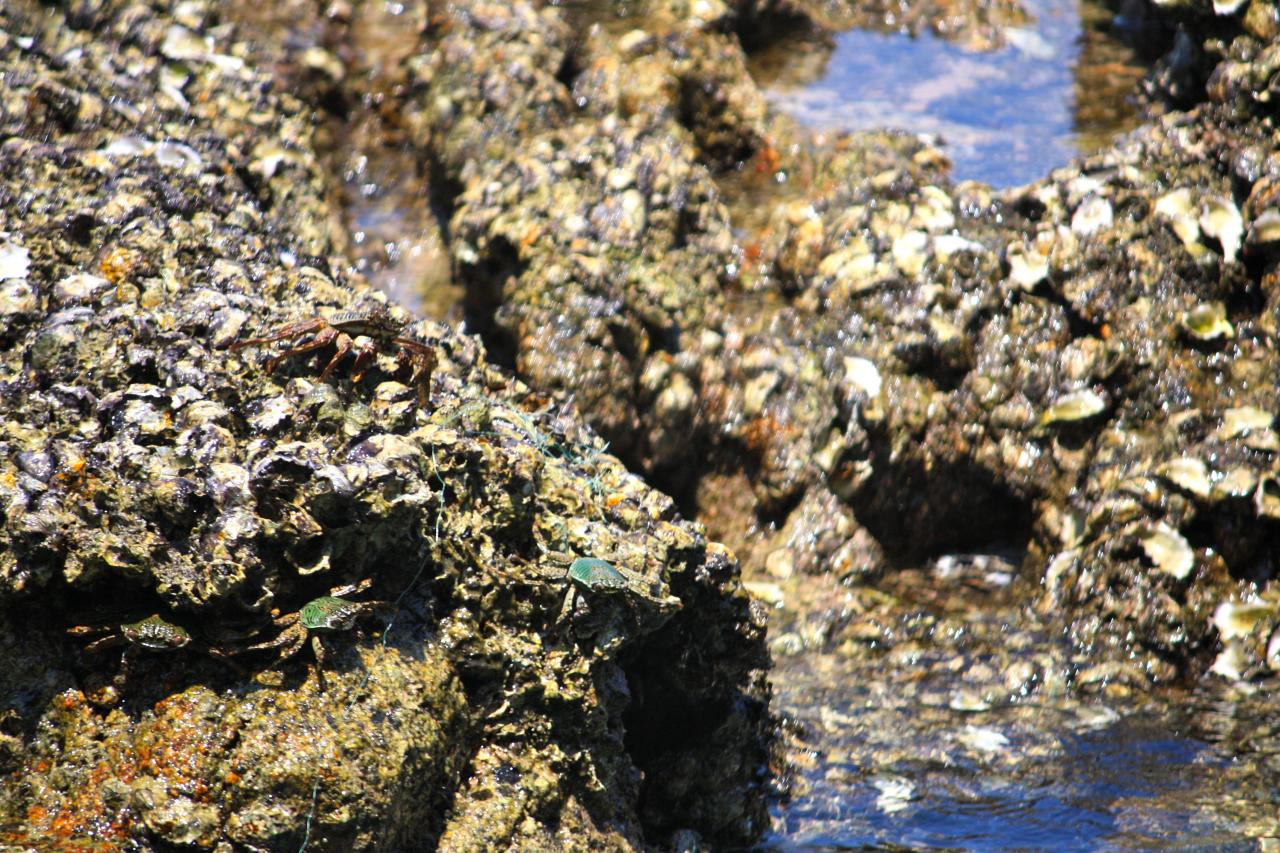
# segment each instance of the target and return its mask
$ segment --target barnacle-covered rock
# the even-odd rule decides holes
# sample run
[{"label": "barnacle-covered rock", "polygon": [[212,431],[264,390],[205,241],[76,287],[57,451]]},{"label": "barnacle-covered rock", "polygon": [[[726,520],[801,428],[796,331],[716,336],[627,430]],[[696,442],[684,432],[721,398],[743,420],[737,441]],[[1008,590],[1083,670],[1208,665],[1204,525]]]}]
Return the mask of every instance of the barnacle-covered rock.
[{"label": "barnacle-covered rock", "polygon": [[[629,473],[563,397],[543,397],[488,363],[478,341],[408,315],[354,279],[328,176],[317,153],[310,109],[273,86],[254,52],[204,4],[92,5],[71,11],[22,2],[0,6],[0,229],[6,246],[0,288],[0,506],[5,522],[0,538],[0,702],[21,716],[23,736],[5,742],[0,845],[137,844],[376,850],[425,844],[534,849],[563,832],[587,846],[641,846],[683,828],[726,843],[747,843],[761,827],[768,724],[762,615],[741,590],[736,559],[677,513],[674,502]],[[345,368],[318,376],[333,347],[266,368],[272,352],[230,347],[281,325],[350,309],[390,316],[403,340],[428,341],[438,360],[426,406],[377,330],[359,382]],[[289,618],[337,587],[366,582],[388,613],[372,637],[341,630],[321,638],[323,683],[292,657],[256,681]],[[630,182],[583,217],[604,241],[684,228],[674,210],[645,207],[671,176],[648,174],[640,156]],[[476,3],[470,24],[530,50],[539,80],[554,80],[556,12]],[[181,649],[121,657],[69,641],[69,628],[126,625],[142,607],[190,635]],[[586,595],[564,606],[572,558],[605,558],[635,581],[621,597]],[[678,431],[694,414],[690,365],[655,358],[651,391]],[[636,271],[654,289],[635,304],[633,348],[681,306],[664,303],[678,288]],[[517,131],[459,99],[458,123]],[[493,70],[487,97],[539,99]],[[650,155],[666,143],[635,137]],[[464,170],[470,142],[454,150]]]},{"label": "barnacle-covered rock", "polygon": [[[1278,646],[1268,599],[1280,517],[1274,340],[1280,318],[1276,135],[1267,122],[1276,87],[1272,4],[1157,3],[1156,17],[1182,25],[1151,88],[1186,98],[1213,102],[1157,121],[1085,161],[1006,194],[947,179],[944,155],[916,137],[868,132],[818,143],[767,114],[740,47],[760,14],[850,12],[839,3],[655,2],[625,22],[609,4],[406,3],[393,79],[373,84],[340,30],[363,27],[361,3],[327,9],[324,40],[274,34],[275,46],[242,42],[232,15],[202,3],[78,5],[73,13],[17,2],[0,11],[0,60],[20,68],[0,91],[0,390],[11,415],[0,422],[0,595],[29,651],[0,680],[34,734],[4,739],[0,769],[67,784],[5,787],[0,824],[23,823],[26,840],[53,830],[145,832],[153,843],[301,847],[373,847],[439,840],[442,847],[640,846],[704,835],[734,845],[759,826],[761,608],[740,595],[735,558],[609,456],[603,442],[673,486],[764,577],[753,586],[773,607],[810,609],[774,643],[789,654],[835,639],[852,659],[873,645],[893,656],[850,677],[889,680],[926,705],[972,715],[1039,690],[1125,690],[1206,670],[1248,680],[1271,671]],[[359,295],[306,108],[283,90],[335,109],[373,103],[452,219],[447,237],[473,331],[540,393],[487,366],[478,342],[423,323],[413,334],[442,341],[429,407],[383,346],[358,384],[340,369],[322,381],[301,356],[265,372],[266,351],[228,348],[283,323],[381,300]],[[288,661],[267,693],[211,652],[268,641],[275,622],[336,585],[369,578],[394,606],[380,638],[328,637],[330,693]],[[102,611],[141,602],[189,626],[197,640],[173,662],[139,655],[133,682],[107,684],[115,660],[83,659],[48,619],[120,621]],[[973,637],[970,648],[935,665],[973,673],[973,687],[943,696],[909,692],[920,646],[940,634]],[[217,718],[236,730],[184,771],[158,747]],[[970,5],[956,30],[998,42],[1017,10]],[[784,200],[731,221],[722,200],[785,177]],[[576,559],[605,560],[624,581],[567,591]],[[1000,751],[1000,736],[969,726],[952,738],[956,756]],[[796,594],[797,581],[827,572],[851,585],[821,601]],[[936,5],[914,4],[892,22],[913,31],[938,21]],[[1072,641],[1031,660],[1032,633]],[[268,85],[282,52],[287,85]],[[297,743],[306,763],[271,749]],[[404,738],[442,745],[413,754]],[[1015,554],[995,569],[977,556]]]},{"label": "barnacle-covered rock", "polygon": [[[667,432],[686,433],[696,426],[689,390],[696,380],[691,355],[702,343],[691,331],[714,322],[713,300],[732,241],[709,174],[693,162],[693,152],[668,125],[653,125],[642,115],[626,123],[611,115],[597,124],[538,136],[506,159],[493,159],[460,198],[453,224],[456,257],[461,274],[476,292],[496,275],[508,276],[493,316],[492,335],[511,348],[517,369],[535,385],[574,392],[596,425],[620,453],[655,469],[671,468],[694,447],[662,439]],[[652,431],[643,430],[636,407],[652,408],[656,418]]]}]

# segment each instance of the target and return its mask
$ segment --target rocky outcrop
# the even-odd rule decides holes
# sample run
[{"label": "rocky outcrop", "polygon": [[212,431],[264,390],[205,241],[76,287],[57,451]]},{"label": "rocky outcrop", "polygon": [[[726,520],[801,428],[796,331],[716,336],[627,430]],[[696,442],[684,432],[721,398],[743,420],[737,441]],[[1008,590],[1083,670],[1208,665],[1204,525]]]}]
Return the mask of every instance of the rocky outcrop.
[{"label": "rocky outcrop", "polygon": [[[63,12],[23,3],[0,10],[0,137],[0,335],[3,339],[0,585],[5,784],[0,799],[4,843],[21,847],[61,839],[125,845],[315,849],[645,847],[681,830],[717,840],[748,840],[763,823],[762,776],[768,737],[762,615],[739,588],[737,561],[616,460],[562,398],[542,396],[488,363],[478,341],[406,315],[352,277],[329,178],[314,149],[311,107],[281,93],[213,10],[185,3],[163,11],[123,3]],[[294,344],[321,330],[372,335],[357,377],[344,364],[324,378],[305,356],[268,368],[269,347],[232,345],[323,314]],[[625,586],[572,586],[566,570],[578,556],[607,560]],[[425,406],[411,368],[396,358],[399,350],[433,353],[437,362]],[[337,594],[362,617],[318,623],[313,605]]]}]

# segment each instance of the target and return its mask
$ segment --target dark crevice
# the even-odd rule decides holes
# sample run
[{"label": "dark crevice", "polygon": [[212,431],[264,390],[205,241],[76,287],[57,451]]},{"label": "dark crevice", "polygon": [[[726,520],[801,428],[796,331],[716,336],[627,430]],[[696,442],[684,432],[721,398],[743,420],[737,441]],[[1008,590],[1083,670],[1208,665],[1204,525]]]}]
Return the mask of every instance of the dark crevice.
[{"label": "dark crevice", "polygon": [[[760,466],[748,451],[734,443],[715,444],[710,440],[704,438],[695,455],[701,462],[696,466],[688,466],[677,474],[684,483],[679,489],[672,490],[669,483],[655,474],[650,478],[651,484],[673,498],[682,517],[692,519],[702,519],[712,508],[701,505],[698,495],[701,479],[709,476],[732,477],[741,476],[745,482],[753,483],[758,480]],[[754,510],[757,502],[753,495],[750,502]],[[748,526],[750,521],[743,521],[742,527]]]},{"label": "dark crevice", "polygon": [[[756,52],[774,43],[799,37],[809,40],[819,39],[830,40],[832,36],[803,15],[778,11],[763,11],[755,9],[744,9],[734,22],[733,31],[746,54]],[[763,4],[749,4],[758,6]]]},{"label": "dark crevice", "polygon": [[[724,120],[724,106],[708,93],[708,87],[701,78],[694,76],[681,79],[680,96],[676,112],[676,121],[692,135],[699,150],[699,159],[713,172],[728,170],[750,159],[754,154],[759,141],[752,133],[736,134],[737,142],[727,145],[717,144],[713,137],[717,134],[708,129]],[[679,249],[684,247],[683,235],[688,231],[682,216],[682,221],[674,248]]]},{"label": "dark crevice", "polygon": [[[622,716],[626,753],[643,775],[640,792],[640,816],[646,842],[661,848],[670,843],[674,830],[694,827],[708,842],[718,845],[744,844],[748,839],[735,836],[742,826],[764,816],[727,815],[718,811],[719,797],[738,787],[765,784],[762,776],[753,775],[747,768],[765,766],[769,745],[753,740],[744,733],[770,724],[768,706],[739,689],[751,676],[724,670],[722,662],[735,659],[727,647],[737,643],[731,620],[710,620],[698,614],[723,605],[705,586],[673,584],[672,592],[685,601],[685,609],[660,630],[626,651],[620,660],[631,698]],[[756,743],[759,752],[719,765],[717,743],[746,742]],[[762,671],[769,663],[762,654],[759,660],[737,660],[736,666]]]},{"label": "dark crevice", "polygon": [[462,186],[446,169],[438,157],[428,156],[422,170],[426,176],[428,204],[439,225],[442,241],[447,247],[451,241],[450,224],[457,205],[457,200],[463,190]]},{"label": "dark crevice", "polygon": [[319,90],[314,97],[315,106],[323,113],[342,124],[350,124],[353,120],[353,110],[346,93],[342,88],[331,86]]},{"label": "dark crevice", "polygon": [[937,389],[944,392],[953,392],[959,389],[973,368],[971,349],[965,343],[949,347],[930,338],[917,343],[906,342],[893,347],[893,355],[903,363],[909,374],[927,380]]},{"label": "dark crevice", "polygon": [[890,447],[873,448],[871,460],[882,459],[872,483],[854,494],[850,503],[856,518],[881,545],[891,563],[904,566],[918,565],[931,557],[954,552],[989,552],[995,542],[1004,550],[1024,550],[1031,537],[1033,514],[1031,503],[1015,495],[989,472],[971,464],[935,461],[926,467],[920,460],[888,465]]},{"label": "dark crevice", "polygon": [[[634,472],[641,472],[644,480],[648,485],[672,498],[678,514],[684,519],[695,519],[699,517],[697,513],[697,495],[699,480],[705,470],[687,463],[657,468],[647,473],[627,462],[628,469]],[[695,443],[700,443],[702,439],[695,439]]]},{"label": "dark crevice", "polygon": [[465,286],[466,292],[464,310],[468,330],[480,336],[485,345],[490,362],[514,372],[518,351],[518,343],[510,332],[499,324],[497,315],[503,304],[505,282],[522,274],[522,267],[516,247],[500,236],[491,242],[479,263],[457,271],[458,277]]},{"label": "dark crevice", "polygon": [[554,76],[557,82],[564,86],[567,91],[572,91],[574,82],[582,71],[577,52],[577,45],[572,43],[565,53],[561,63]]},{"label": "dark crevice", "polygon": [[777,500],[767,504],[761,503],[757,505],[757,520],[761,529],[780,529],[786,524],[792,513],[799,505],[804,497],[807,489],[798,489],[781,497]]},{"label": "dark crevice", "polygon": [[1034,295],[1042,297],[1051,304],[1062,309],[1067,319],[1068,325],[1068,332],[1073,341],[1087,337],[1100,337],[1103,323],[1091,321],[1080,313],[1060,291],[1056,286],[1047,286],[1043,282],[1034,290]]},{"label": "dark crevice", "polygon": [[1267,296],[1261,285],[1263,277],[1268,268],[1268,260],[1259,255],[1247,255],[1242,259],[1245,267],[1243,278],[1238,287],[1232,289],[1226,301],[1226,308],[1229,317],[1242,317],[1255,318],[1260,316],[1265,312],[1267,304]]},{"label": "dark crevice", "polygon": [[1210,511],[1197,515],[1191,522],[1180,529],[1192,547],[1219,553],[1235,579],[1262,584],[1280,575],[1280,525],[1264,517],[1259,517],[1253,497],[1215,502]]}]

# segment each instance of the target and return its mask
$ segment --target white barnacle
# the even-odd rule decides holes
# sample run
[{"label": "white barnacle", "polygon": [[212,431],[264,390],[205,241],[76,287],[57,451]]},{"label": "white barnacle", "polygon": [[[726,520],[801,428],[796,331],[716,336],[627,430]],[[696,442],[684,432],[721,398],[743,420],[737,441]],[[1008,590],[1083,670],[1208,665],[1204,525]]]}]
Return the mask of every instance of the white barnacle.
[{"label": "white barnacle", "polygon": [[30,255],[27,249],[14,243],[6,232],[0,232],[0,280],[25,278],[28,274],[30,269]]}]

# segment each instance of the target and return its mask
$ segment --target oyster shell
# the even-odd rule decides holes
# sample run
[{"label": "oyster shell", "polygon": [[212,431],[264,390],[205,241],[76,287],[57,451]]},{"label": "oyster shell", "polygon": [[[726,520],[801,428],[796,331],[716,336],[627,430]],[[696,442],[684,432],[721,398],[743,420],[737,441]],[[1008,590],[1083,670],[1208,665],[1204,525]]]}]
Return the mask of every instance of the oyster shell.
[{"label": "oyster shell", "polygon": [[30,256],[28,250],[11,242],[8,235],[0,231],[0,280],[25,278],[28,274],[30,267]]},{"label": "oyster shell", "polygon": [[1191,189],[1183,187],[1172,191],[1160,197],[1154,205],[1154,211],[1157,216],[1167,221],[1184,246],[1194,251],[1199,248],[1200,226],[1195,214]]},{"label": "oyster shell", "polygon": [[1006,257],[1010,267],[1009,281],[1024,290],[1031,290],[1050,273],[1049,257],[1034,247],[1028,247],[1019,241],[1009,245],[1006,251]]},{"label": "oyster shell", "polygon": [[1257,473],[1251,468],[1244,466],[1240,466],[1225,472],[1214,485],[1212,491],[1212,498],[1217,499],[1243,497],[1253,494],[1257,483]]},{"label": "oyster shell", "polygon": [[1177,530],[1162,522],[1158,522],[1138,529],[1139,542],[1145,554],[1157,568],[1179,580],[1183,580],[1191,573],[1195,563],[1194,552],[1187,541]]},{"label": "oyster shell", "polygon": [[1104,229],[1110,228],[1114,220],[1113,208],[1109,201],[1103,197],[1095,195],[1090,197],[1079,206],[1072,217],[1071,224],[1071,230],[1079,236],[1087,236]]},{"label": "oyster shell", "polygon": [[1249,236],[1251,242],[1255,244],[1265,244],[1280,241],[1280,209],[1269,208],[1257,216],[1252,223]]},{"label": "oyster shell", "polygon": [[845,378],[849,384],[865,393],[872,398],[879,396],[882,386],[882,380],[879,370],[873,362],[865,358],[857,357],[848,357],[844,358]]},{"label": "oyster shell", "polygon": [[1227,644],[1211,666],[1209,671],[1234,681],[1240,679],[1247,665],[1247,658],[1242,645],[1239,641],[1232,641]]},{"label": "oyster shell", "polygon": [[1212,621],[1224,642],[1252,635],[1264,621],[1276,615],[1275,604],[1258,600],[1251,601],[1222,601],[1215,610]]},{"label": "oyster shell", "polygon": [[1163,464],[1156,470],[1159,476],[1194,495],[1204,498],[1209,497],[1212,487],[1208,467],[1202,460],[1191,457],[1179,457]]},{"label": "oyster shell", "polygon": [[1205,234],[1217,240],[1221,247],[1225,263],[1233,263],[1241,246],[1244,232],[1243,218],[1237,206],[1228,199],[1218,196],[1210,196],[1202,202],[1199,224]]},{"label": "oyster shell", "polygon": [[1099,414],[1106,410],[1108,402],[1101,396],[1088,388],[1066,393],[1040,415],[1040,425],[1084,420]]},{"label": "oyster shell", "polygon": [[[1249,437],[1261,438],[1264,445],[1270,445],[1274,439],[1272,428],[1274,417],[1270,412],[1251,406],[1229,408],[1223,412],[1221,425],[1215,435],[1224,442],[1244,436],[1246,446],[1254,446],[1247,441]],[[1254,449],[1273,449],[1268,446],[1261,446]],[[1270,432],[1271,439],[1264,438]]]}]

